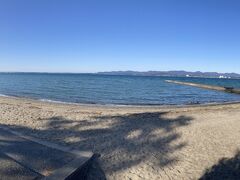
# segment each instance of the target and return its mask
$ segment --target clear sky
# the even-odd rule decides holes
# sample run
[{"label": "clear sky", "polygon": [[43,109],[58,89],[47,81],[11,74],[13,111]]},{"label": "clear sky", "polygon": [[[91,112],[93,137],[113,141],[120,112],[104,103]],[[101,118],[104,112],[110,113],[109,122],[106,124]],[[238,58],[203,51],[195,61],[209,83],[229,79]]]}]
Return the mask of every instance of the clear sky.
[{"label": "clear sky", "polygon": [[0,71],[27,71],[62,72],[90,72],[120,70],[137,70],[141,71],[154,70],[180,70],[197,71],[240,72],[240,0],[108,0],[64,0],[0,0]]}]

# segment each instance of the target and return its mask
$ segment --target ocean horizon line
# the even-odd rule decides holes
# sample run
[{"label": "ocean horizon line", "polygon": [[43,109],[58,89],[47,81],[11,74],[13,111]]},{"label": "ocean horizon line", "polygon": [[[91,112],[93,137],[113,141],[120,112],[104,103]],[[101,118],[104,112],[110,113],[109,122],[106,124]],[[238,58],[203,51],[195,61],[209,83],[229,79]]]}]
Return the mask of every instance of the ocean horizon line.
[{"label": "ocean horizon line", "polygon": [[203,73],[211,73],[228,74],[239,74],[240,76],[240,72],[228,72],[210,71],[194,70],[190,71],[192,70],[143,70],[109,70],[97,71],[89,72],[83,72],[59,71],[13,71],[9,70],[11,71],[0,71],[0,73],[49,73],[49,74],[53,73],[60,74],[58,73],[75,74],[93,74],[104,73],[121,72],[137,72],[141,73],[152,72],[179,72],[194,73],[198,72]]},{"label": "ocean horizon line", "polygon": [[[180,77],[195,78],[199,78],[214,79],[218,79],[223,77],[219,76],[198,76],[190,75],[192,76],[180,75],[160,75],[142,74],[116,74],[101,72],[80,72],[0,72],[0,74],[37,74],[57,75],[86,75],[103,76],[125,76],[146,77],[171,77]],[[224,79],[232,79],[239,80],[240,78],[240,77],[225,77],[223,76]],[[230,73],[222,73],[225,74],[232,74]],[[116,72],[114,71],[108,71],[111,72]],[[164,72],[169,72],[167,71],[161,71]],[[145,71],[148,72],[152,72],[150,71]],[[194,73],[196,73],[195,72],[191,72]],[[145,72],[140,72],[143,73]],[[124,70],[123,72],[125,72]],[[132,72],[134,72],[133,70]],[[199,71],[195,71],[197,72]],[[203,73],[205,73],[204,71]],[[211,73],[210,71],[209,73]]]}]

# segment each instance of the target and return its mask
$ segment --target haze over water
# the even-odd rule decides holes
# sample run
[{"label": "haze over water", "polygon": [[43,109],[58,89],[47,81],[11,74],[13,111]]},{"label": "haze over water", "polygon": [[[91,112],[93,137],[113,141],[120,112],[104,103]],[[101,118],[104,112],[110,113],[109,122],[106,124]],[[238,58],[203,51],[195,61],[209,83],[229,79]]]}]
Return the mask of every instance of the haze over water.
[{"label": "haze over water", "polygon": [[86,74],[49,74],[43,73],[39,74],[31,73],[0,73],[0,94],[10,96],[24,97],[42,100],[57,101],[75,103],[106,104],[132,104],[147,105],[149,104],[160,105],[201,103],[219,102],[240,101],[240,96],[236,94],[231,94],[209,90],[202,89],[174,84],[166,83],[165,80],[170,79],[193,82],[203,83],[212,85],[231,86],[240,88],[240,80],[226,79],[189,78],[171,77],[153,77],[131,76],[115,76]]}]

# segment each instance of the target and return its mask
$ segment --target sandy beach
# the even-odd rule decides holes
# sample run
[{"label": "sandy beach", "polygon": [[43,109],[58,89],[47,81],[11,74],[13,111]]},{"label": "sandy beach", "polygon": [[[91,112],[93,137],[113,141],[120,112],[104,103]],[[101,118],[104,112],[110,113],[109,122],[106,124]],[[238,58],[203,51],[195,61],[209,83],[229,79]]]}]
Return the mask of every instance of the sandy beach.
[{"label": "sandy beach", "polygon": [[218,165],[223,158],[228,159],[233,158],[240,149],[240,104],[210,105],[187,107],[175,107],[145,106],[139,107],[135,106],[113,106],[81,105],[59,104],[25,99],[5,97],[0,97],[0,125],[20,132],[27,135],[62,145],[71,147],[75,149],[91,151],[101,154],[99,161],[90,170],[89,178],[95,179],[100,175],[97,169],[99,164],[107,179],[198,179],[206,177],[206,170]]}]

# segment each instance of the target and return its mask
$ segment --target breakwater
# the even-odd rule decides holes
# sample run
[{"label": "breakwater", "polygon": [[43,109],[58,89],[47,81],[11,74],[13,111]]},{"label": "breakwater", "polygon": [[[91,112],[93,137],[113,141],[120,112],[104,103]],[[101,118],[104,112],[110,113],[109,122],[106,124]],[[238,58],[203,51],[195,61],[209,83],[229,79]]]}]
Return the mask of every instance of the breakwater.
[{"label": "breakwater", "polygon": [[231,87],[227,87],[215,86],[202,84],[194,83],[186,82],[171,80],[166,80],[166,82],[171,83],[182,85],[184,85],[196,87],[206,89],[212,90],[221,91],[225,92],[230,93],[240,94],[240,89],[238,89]]}]

